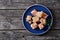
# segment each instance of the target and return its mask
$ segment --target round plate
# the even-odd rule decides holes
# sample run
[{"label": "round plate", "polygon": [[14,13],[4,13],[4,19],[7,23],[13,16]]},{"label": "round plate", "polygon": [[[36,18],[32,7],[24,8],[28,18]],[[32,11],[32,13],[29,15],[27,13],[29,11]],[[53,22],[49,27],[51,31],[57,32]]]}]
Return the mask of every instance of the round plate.
[{"label": "round plate", "polygon": [[[23,16],[23,23],[27,30],[32,33],[38,35],[40,35],[46,33],[50,28],[52,26],[53,20],[52,14],[48,8],[42,5],[36,4],[34,5],[33,5],[28,8],[27,9],[24,13]],[[33,10],[36,9],[38,11],[44,11],[47,15],[48,13],[48,15],[45,27],[41,30],[39,28],[35,29],[32,29],[30,25],[26,20],[27,15],[31,15],[32,17],[31,11]]]}]

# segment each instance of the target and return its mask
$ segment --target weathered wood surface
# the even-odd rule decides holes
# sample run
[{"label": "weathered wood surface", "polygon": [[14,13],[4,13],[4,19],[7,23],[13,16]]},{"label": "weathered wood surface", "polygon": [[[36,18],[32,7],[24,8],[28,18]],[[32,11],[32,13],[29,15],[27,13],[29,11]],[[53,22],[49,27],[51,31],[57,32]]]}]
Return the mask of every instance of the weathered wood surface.
[{"label": "weathered wood surface", "polygon": [[[60,40],[60,0],[0,0],[0,40]],[[23,26],[22,21],[23,12],[27,9],[26,8],[34,4],[42,4],[49,8],[51,11],[53,15],[54,21],[53,26],[51,28],[46,34],[42,35],[35,35],[27,31],[25,27]]]},{"label": "weathered wood surface", "polygon": [[0,31],[0,40],[59,40],[60,38],[60,30],[51,30],[47,33],[43,35],[39,36],[38,35],[34,35],[25,30],[11,30],[9,31]]},{"label": "weathered wood surface", "polygon": [[[25,28],[22,23],[22,18],[23,12],[26,10],[0,10],[0,29],[25,29]],[[59,28],[60,24],[60,18],[59,20],[60,16],[60,10],[52,10],[52,12],[54,19],[54,23],[52,27],[52,29],[60,29],[60,26]]]},{"label": "weathered wood surface", "polygon": [[60,0],[43,0],[45,1],[41,0],[0,0],[0,9],[25,9],[30,6],[34,4],[42,4],[46,6],[51,9],[60,9]]}]

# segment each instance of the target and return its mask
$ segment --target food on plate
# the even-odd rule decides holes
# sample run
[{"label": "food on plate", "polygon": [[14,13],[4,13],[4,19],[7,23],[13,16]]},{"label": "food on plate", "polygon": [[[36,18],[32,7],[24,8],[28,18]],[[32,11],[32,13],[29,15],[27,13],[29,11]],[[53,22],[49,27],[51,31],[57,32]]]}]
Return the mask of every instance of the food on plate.
[{"label": "food on plate", "polygon": [[39,17],[32,17],[33,22],[35,22],[39,21]]},{"label": "food on plate", "polygon": [[33,22],[31,21],[27,21],[31,24]]},{"label": "food on plate", "polygon": [[37,27],[37,23],[33,23],[32,25],[31,23],[31,28],[34,29],[38,28]]},{"label": "food on plate", "polygon": [[42,11],[38,12],[37,12],[36,16],[41,17],[39,18],[43,17],[41,18],[47,18],[49,16],[47,14]]},{"label": "food on plate", "polygon": [[49,16],[47,14],[43,12],[42,16],[43,18],[47,18]]},{"label": "food on plate", "polygon": [[32,15],[36,16],[37,12],[35,9],[33,10],[32,10],[31,14],[32,12]]},{"label": "food on plate", "polygon": [[44,25],[46,24],[46,19],[42,18],[40,20],[41,24],[45,24]]},{"label": "food on plate", "polygon": [[36,15],[36,16],[41,18],[43,13],[43,11],[39,11],[41,12],[37,12]]},{"label": "food on plate", "polygon": [[40,30],[44,28],[44,25],[40,23],[38,26]]},{"label": "food on plate", "polygon": [[41,30],[45,27],[46,23],[46,18],[48,17],[48,13],[47,15],[46,13],[42,11],[38,11],[35,9],[31,11],[31,12],[33,16],[27,15],[26,21],[30,23],[28,24],[30,24],[32,29],[36,29],[37,27]]},{"label": "food on plate", "polygon": [[26,21],[30,21],[32,17],[33,16],[28,15],[26,19]]}]

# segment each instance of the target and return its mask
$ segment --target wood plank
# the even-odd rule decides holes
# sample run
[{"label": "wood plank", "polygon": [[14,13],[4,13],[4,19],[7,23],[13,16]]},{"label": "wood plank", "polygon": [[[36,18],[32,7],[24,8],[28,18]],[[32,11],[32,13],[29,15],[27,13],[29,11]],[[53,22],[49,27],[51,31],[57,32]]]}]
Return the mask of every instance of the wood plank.
[{"label": "wood plank", "polygon": [[[25,28],[22,23],[22,18],[23,12],[26,10],[0,10],[0,29],[25,29]],[[54,23],[53,24],[52,29],[60,29],[60,18],[59,20],[60,16],[60,10],[52,10],[53,15],[54,19]]]},{"label": "wood plank", "polygon": [[[32,4],[35,3],[31,0],[32,1],[26,0],[0,0],[0,9],[22,9],[23,8],[24,9],[30,5],[32,2]],[[16,1],[18,2],[15,2]]]},{"label": "wood plank", "polygon": [[[46,33],[47,34],[41,35],[34,35],[30,33],[27,31],[25,35],[27,34],[29,35],[25,36],[25,39],[29,40],[27,39],[32,40],[59,40],[60,38],[60,29],[59,31],[57,30],[51,30]],[[25,34],[25,31],[24,32]],[[55,32],[56,32],[56,33],[55,34]]]},{"label": "wood plank", "polygon": [[36,0],[37,5],[38,4],[42,4],[46,6],[51,9],[60,9],[60,0],[43,0],[45,1],[41,0]]},{"label": "wood plank", "polygon": [[20,13],[24,11],[22,10],[0,10],[0,29],[25,29],[23,25],[22,24],[22,18],[21,14],[23,13]]},{"label": "wood plank", "polygon": [[59,20],[60,16],[60,10],[58,10],[50,9],[51,13],[52,13],[53,17],[55,20]]},{"label": "wood plank", "polygon": [[[20,18],[22,21],[22,16],[25,10],[0,10],[0,15],[8,17],[13,17],[11,18],[15,17]],[[55,20],[59,19],[60,17],[60,10],[58,10],[50,9],[50,10],[52,13]]]},{"label": "wood plank", "polygon": [[46,33],[47,34],[41,35],[35,35],[25,30],[14,30],[12,31],[0,31],[0,36],[1,34],[0,39],[0,40],[4,40],[2,39],[7,40],[21,40],[19,39],[24,40],[59,40],[60,38],[60,30],[51,30]]},{"label": "wood plank", "polygon": [[45,1],[41,0],[0,0],[0,9],[25,9],[30,6],[34,4],[42,4],[46,6],[51,9],[60,9],[60,1],[59,3],[60,0],[43,0]]},{"label": "wood plank", "polygon": [[12,0],[12,2],[16,3],[14,2],[18,3],[16,2],[21,3],[19,2],[24,3],[36,3],[36,1],[34,0]]},{"label": "wood plank", "polygon": [[59,40],[60,38],[60,37],[56,38],[57,37],[41,37],[31,36],[27,36],[26,39],[29,40]]},{"label": "wood plank", "polygon": [[19,39],[24,40],[26,40],[22,37],[23,36],[19,34],[22,34],[20,32],[8,31],[0,31],[0,40],[21,40]]}]

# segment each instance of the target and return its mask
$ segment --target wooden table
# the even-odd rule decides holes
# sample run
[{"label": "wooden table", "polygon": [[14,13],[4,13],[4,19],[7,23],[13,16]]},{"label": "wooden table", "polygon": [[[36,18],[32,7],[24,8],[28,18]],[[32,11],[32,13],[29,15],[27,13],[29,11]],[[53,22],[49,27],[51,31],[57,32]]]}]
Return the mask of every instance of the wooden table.
[{"label": "wooden table", "polygon": [[[60,40],[60,0],[0,0],[0,40]],[[49,31],[43,35],[34,35],[27,31],[25,27],[23,26],[22,21],[22,17],[23,13],[26,9],[28,7],[34,4],[42,4],[49,8],[51,11],[53,15],[54,21],[53,25]]]}]

